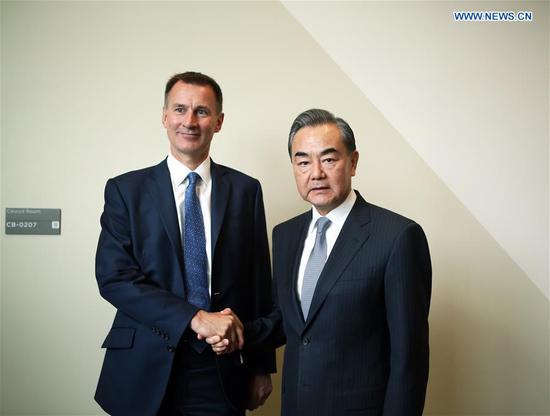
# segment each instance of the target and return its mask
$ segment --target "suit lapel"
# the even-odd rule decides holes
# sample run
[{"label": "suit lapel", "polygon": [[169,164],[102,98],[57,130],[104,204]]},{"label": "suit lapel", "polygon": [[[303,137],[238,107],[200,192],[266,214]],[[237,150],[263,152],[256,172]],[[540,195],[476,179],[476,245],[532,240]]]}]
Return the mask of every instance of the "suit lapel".
[{"label": "suit lapel", "polygon": [[144,185],[152,200],[152,204],[158,209],[160,217],[170,241],[176,254],[181,269],[183,272],[183,259],[182,246],[176,207],[171,183],[170,174],[167,166],[166,159],[158,165],[154,167],[151,174],[148,178]]},{"label": "suit lapel", "polygon": [[368,205],[362,197],[357,192],[357,199],[341,230],[339,235],[320,276],[316,287],[306,322],[306,328],[315,317],[332,287],[338,280],[347,266],[354,257],[360,248],[369,237],[369,233],[364,227],[370,220],[370,215]]},{"label": "suit lapel", "polygon": [[224,168],[211,161],[212,186],[211,203],[211,239],[212,259],[214,259],[217,242],[221,229],[229,198],[230,190],[231,186],[229,181],[224,176],[226,172]]}]

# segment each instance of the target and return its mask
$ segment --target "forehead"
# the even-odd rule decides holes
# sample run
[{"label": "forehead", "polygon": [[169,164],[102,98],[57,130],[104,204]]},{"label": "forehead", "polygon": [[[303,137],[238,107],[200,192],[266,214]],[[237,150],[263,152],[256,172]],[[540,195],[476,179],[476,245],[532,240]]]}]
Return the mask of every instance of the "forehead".
[{"label": "forehead", "polygon": [[341,152],[345,151],[345,147],[339,128],[334,124],[324,124],[316,126],[307,126],[300,129],[295,135],[292,144],[292,153],[300,152],[309,153],[316,153],[328,148],[333,148]]},{"label": "forehead", "polygon": [[172,88],[168,94],[167,101],[170,104],[188,104],[205,105],[209,107],[214,107],[216,103],[215,93],[209,85],[198,85],[185,83],[179,80]]}]

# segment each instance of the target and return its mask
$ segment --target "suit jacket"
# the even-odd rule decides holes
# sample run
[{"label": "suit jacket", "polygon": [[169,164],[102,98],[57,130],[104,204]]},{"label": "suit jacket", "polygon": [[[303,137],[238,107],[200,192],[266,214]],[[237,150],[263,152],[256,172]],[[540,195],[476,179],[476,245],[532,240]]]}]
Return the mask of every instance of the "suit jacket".
[{"label": "suit jacket", "polygon": [[[96,254],[96,276],[101,295],[117,309],[113,324],[102,347],[107,349],[95,397],[96,401],[109,413],[115,415],[155,415],[159,408],[167,386],[177,345],[198,308],[185,301],[182,244],[170,176],[165,160],[158,165],[124,174],[108,181],[105,190],[105,205],[101,220],[102,229]],[[211,162],[212,182],[211,210],[212,238],[211,311],[217,311],[229,306],[245,323],[271,311],[271,280],[268,245],[261,188],[258,181],[239,172]],[[243,353],[242,361],[239,352],[218,357],[217,362],[225,393],[235,407],[244,408],[248,377],[254,372],[267,373],[275,371],[273,350],[260,353]]]},{"label": "suit jacket", "polygon": [[256,345],[282,344],[286,335],[282,388],[282,414],[286,416],[338,416],[351,415],[416,416],[422,414],[428,375],[428,314],[431,290],[431,269],[428,245],[421,227],[411,220],[367,202],[357,193],[357,199],[335,243],[317,283],[307,320],[304,321],[296,290],[297,277],[301,255],[311,217],[310,211],[276,226],[273,232],[273,272],[275,308],[271,316],[257,321],[248,339]]}]

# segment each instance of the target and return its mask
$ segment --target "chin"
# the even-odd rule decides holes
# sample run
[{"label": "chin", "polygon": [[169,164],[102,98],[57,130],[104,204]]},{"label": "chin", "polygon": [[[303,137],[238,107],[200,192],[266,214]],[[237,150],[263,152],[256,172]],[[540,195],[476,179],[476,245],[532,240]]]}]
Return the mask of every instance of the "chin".
[{"label": "chin", "polygon": [[317,209],[320,211],[329,210],[331,209],[331,205],[332,206],[330,201],[322,200],[310,200],[309,202]]}]

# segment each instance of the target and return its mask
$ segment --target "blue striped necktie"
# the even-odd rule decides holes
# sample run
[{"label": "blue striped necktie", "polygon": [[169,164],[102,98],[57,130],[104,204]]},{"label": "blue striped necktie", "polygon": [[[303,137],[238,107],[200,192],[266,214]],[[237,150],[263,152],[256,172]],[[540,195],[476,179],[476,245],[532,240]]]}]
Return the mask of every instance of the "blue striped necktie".
[{"label": "blue striped necktie", "polygon": [[199,175],[193,171],[188,174],[188,185],[186,189],[184,206],[185,210],[185,215],[183,229],[183,241],[185,280],[185,286],[188,302],[204,310],[209,310],[210,305],[210,301],[207,276],[207,266],[206,243],[204,225],[200,203],[196,190],[196,183],[201,179]]}]

